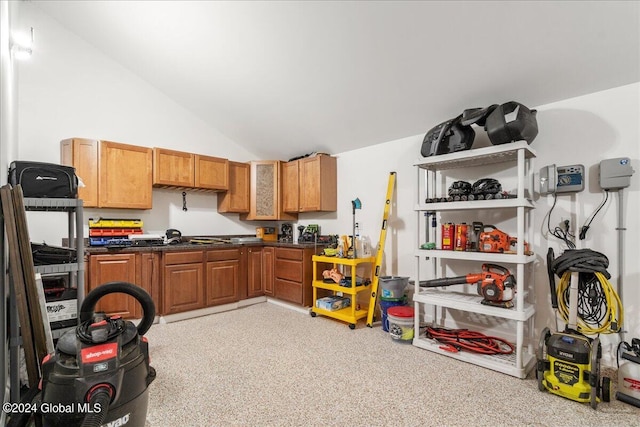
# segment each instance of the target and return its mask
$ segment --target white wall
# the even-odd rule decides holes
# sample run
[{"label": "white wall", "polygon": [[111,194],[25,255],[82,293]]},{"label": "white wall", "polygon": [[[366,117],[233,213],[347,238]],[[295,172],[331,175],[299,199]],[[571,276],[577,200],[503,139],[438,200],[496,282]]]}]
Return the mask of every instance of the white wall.
[{"label": "white wall", "polygon": [[[639,209],[640,169],[640,83],[625,86],[539,107],[540,134],[534,143],[538,154],[536,161],[538,167],[554,163],[558,165],[584,164],[587,175],[585,190],[574,195],[558,196],[558,203],[552,214],[552,225],[554,218],[557,224],[563,218],[569,218],[576,234],[603,199],[603,193],[598,183],[599,164],[601,160],[629,156],[635,172],[631,179],[631,186],[623,191],[624,248],[618,254],[618,192],[611,192],[608,202],[593,222],[585,240],[578,241],[577,248],[588,248],[601,252],[607,256],[610,263],[608,270],[612,276],[610,282],[617,287],[622,278],[622,296],[625,313],[625,338],[629,342],[632,337],[640,337],[640,267],[638,263],[637,243],[640,239]],[[554,325],[548,304],[548,286],[542,264],[536,273],[536,295],[543,303],[539,308],[537,323],[539,327]],[[535,243],[537,255],[541,256],[552,246],[557,256],[560,252],[557,238],[548,241],[541,238]],[[540,225],[552,202],[552,197],[548,196],[537,200],[536,223]],[[615,363],[613,356],[617,342],[615,334],[600,338],[607,351],[605,361]],[[618,267],[622,255],[623,272],[622,277]]]},{"label": "white wall", "polygon": [[[60,140],[71,137],[111,140],[135,145],[152,147],[156,146],[227,158],[238,161],[247,161],[256,157],[197,118],[160,92],[65,29],[29,2],[20,2],[22,25],[35,27],[35,45],[31,60],[19,64],[19,108],[18,149],[14,156],[2,161],[25,160],[59,163],[60,159]],[[144,222],[145,233],[163,233],[168,228],[177,228],[186,235],[203,234],[255,234],[255,223],[248,224],[239,221],[237,215],[217,215],[217,198],[216,194],[189,193],[187,197],[188,212],[183,212],[181,191],[160,189],[153,192],[153,211],[146,211],[85,209],[85,218],[96,217],[141,218]],[[66,214],[29,212],[28,216],[31,240],[59,244],[66,227]]]},{"label": "white wall", "polygon": [[[586,189],[581,193],[559,196],[557,205],[552,214],[552,226],[565,218],[570,218],[573,230],[579,229],[601,201],[603,196],[598,184],[598,163],[603,159],[630,156],[634,171],[629,189],[624,190],[625,233],[623,295],[626,318],[627,342],[632,337],[640,337],[640,267],[637,261],[636,242],[640,241],[639,213],[640,151],[640,135],[638,118],[640,114],[640,83],[630,85],[538,107],[539,134],[530,146],[538,153],[533,163],[535,182],[534,240],[532,245],[538,259],[535,264],[536,330],[540,330],[545,326],[556,328],[551,308],[545,259],[548,248],[552,246],[557,257],[565,248],[555,237],[548,240],[540,232],[543,219],[552,204],[551,196],[540,197],[537,193],[538,171],[542,166],[554,163],[558,165],[584,164],[586,171]],[[302,224],[316,222],[321,225],[322,233],[351,234],[351,201],[357,197],[362,201],[362,210],[356,210],[356,219],[375,244],[379,237],[389,171],[397,171],[397,188],[385,246],[385,261],[382,274],[414,277],[414,272],[417,218],[413,208],[416,202],[416,186],[417,176],[413,163],[420,158],[422,134],[338,155],[338,213],[315,219],[311,214],[299,217]],[[604,253],[610,260],[608,271],[612,274],[611,284],[618,285],[617,224],[617,194],[614,192],[591,226],[586,240],[577,242],[577,248],[589,248]],[[601,338],[608,352],[604,363],[612,363],[611,355],[618,335]],[[476,127],[477,136],[473,148],[487,145],[486,133]],[[504,227],[505,231],[515,234],[515,228]]]}]

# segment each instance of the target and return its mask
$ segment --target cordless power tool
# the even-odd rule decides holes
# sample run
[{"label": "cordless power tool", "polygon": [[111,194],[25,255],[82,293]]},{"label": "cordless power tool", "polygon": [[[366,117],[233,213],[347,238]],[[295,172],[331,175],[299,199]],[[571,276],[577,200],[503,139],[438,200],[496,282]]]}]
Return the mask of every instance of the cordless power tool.
[{"label": "cordless power tool", "polygon": [[478,273],[473,273],[462,276],[429,280],[420,283],[420,287],[437,287],[461,284],[476,284],[478,294],[483,297],[482,304],[506,308],[510,308],[514,306],[512,301],[515,291],[516,279],[507,268],[494,264],[482,264],[482,272]]}]

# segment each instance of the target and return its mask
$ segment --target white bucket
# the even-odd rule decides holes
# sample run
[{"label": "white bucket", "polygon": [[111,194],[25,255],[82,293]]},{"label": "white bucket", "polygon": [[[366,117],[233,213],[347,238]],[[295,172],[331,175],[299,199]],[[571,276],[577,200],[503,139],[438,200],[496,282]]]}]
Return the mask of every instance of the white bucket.
[{"label": "white bucket", "polygon": [[389,333],[392,339],[411,342],[414,337],[414,311],[413,307],[407,306],[396,306],[394,307],[390,307],[387,311],[388,327]]}]

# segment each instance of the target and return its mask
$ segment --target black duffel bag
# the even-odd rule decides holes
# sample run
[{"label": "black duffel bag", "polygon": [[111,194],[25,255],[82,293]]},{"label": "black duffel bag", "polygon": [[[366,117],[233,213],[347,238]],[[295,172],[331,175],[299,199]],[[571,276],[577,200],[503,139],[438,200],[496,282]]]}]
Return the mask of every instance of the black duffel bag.
[{"label": "black duffel bag", "polygon": [[485,108],[478,108],[468,109],[463,112],[461,123],[468,126],[475,124],[479,126],[484,127],[490,140],[493,145],[499,145],[521,140],[525,140],[529,144],[534,140],[538,133],[538,126],[536,116],[537,110],[529,108],[522,104],[515,101],[511,101],[500,105],[494,104]]},{"label": "black duffel bag", "polygon": [[21,185],[24,197],[41,198],[77,198],[78,180],[73,167],[49,163],[21,161],[15,161],[10,164],[8,181],[12,186]]},{"label": "black duffel bag", "polygon": [[44,243],[40,244],[31,242],[31,248],[33,260],[33,264],[37,266],[44,265],[75,263],[77,260],[77,252],[75,249],[53,246],[48,245]]}]

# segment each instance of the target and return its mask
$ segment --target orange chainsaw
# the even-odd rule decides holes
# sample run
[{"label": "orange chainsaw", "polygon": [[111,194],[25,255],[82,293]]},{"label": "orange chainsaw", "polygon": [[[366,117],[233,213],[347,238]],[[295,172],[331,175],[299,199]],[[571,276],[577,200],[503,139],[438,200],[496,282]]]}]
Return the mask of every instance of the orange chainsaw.
[{"label": "orange chainsaw", "polygon": [[[508,234],[498,229],[492,225],[484,225],[478,239],[478,249],[482,252],[505,253],[516,253],[517,238],[509,236]],[[524,253],[528,255],[531,253],[529,249],[529,245],[526,241],[524,244]],[[486,231],[486,229],[490,229],[490,231]]]}]

